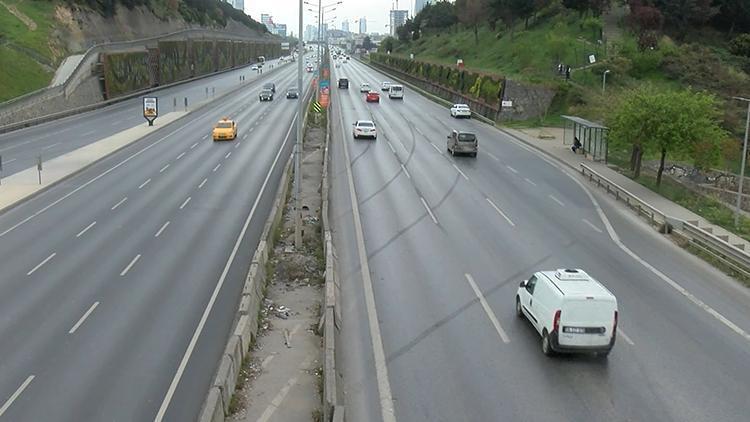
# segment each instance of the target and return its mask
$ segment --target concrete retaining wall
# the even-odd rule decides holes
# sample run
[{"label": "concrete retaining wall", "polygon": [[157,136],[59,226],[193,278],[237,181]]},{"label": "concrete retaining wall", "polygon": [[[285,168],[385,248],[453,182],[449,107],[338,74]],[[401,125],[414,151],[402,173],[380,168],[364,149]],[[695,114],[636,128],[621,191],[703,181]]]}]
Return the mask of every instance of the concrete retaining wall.
[{"label": "concrete retaining wall", "polygon": [[513,106],[502,107],[497,117],[496,121],[500,122],[518,120],[525,120],[544,116],[549,108],[555,95],[554,90],[542,86],[538,86],[523,84],[507,79],[506,78],[503,93],[503,101],[510,101]]}]

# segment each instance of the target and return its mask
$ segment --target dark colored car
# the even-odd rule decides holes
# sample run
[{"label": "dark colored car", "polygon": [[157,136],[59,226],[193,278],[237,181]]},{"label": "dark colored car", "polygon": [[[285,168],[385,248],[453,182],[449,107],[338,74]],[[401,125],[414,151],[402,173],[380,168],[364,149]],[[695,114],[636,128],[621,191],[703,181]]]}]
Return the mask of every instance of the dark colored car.
[{"label": "dark colored car", "polygon": [[349,82],[347,78],[340,78],[338,81],[338,88],[341,89],[348,89],[349,86]]},{"label": "dark colored car", "polygon": [[271,90],[274,94],[276,92],[275,87],[275,83],[266,83],[263,87],[263,89]]},{"label": "dark colored car", "polygon": [[274,92],[269,89],[264,89],[260,92],[259,96],[259,100],[262,101],[272,101],[273,99],[273,93]]},{"label": "dark colored car", "polygon": [[286,92],[286,98],[289,99],[295,99],[299,98],[299,92],[297,88],[288,88]]}]

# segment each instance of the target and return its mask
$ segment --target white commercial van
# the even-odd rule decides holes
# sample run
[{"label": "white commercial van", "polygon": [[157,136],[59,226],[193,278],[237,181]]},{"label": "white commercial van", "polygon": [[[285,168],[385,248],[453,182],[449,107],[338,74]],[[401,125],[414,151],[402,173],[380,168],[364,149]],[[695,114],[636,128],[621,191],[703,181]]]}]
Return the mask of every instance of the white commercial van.
[{"label": "white commercial van", "polygon": [[402,85],[389,84],[389,90],[388,95],[390,99],[403,99],[404,95],[404,89]]},{"label": "white commercial van", "polygon": [[516,312],[519,317],[526,317],[536,329],[542,337],[542,350],[545,355],[552,355],[556,352],[593,352],[600,356],[606,357],[615,343],[618,315],[617,301],[614,295],[597,281],[580,269],[559,269],[555,271],[543,271],[535,273],[527,280],[521,282],[516,295]]}]

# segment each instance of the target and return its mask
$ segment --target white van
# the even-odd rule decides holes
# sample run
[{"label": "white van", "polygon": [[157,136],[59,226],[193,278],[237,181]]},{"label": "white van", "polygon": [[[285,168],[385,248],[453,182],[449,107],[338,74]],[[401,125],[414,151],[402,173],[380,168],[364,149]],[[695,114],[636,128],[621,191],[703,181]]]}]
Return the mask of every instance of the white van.
[{"label": "white van", "polygon": [[537,272],[528,279],[521,282],[516,295],[516,312],[519,317],[526,317],[536,329],[542,337],[542,352],[549,356],[557,352],[592,352],[605,358],[615,344],[618,315],[618,309],[616,297],[601,284],[580,269],[559,269],[555,271],[545,271]]},{"label": "white van", "polygon": [[403,99],[404,95],[404,89],[402,85],[391,84],[389,87],[388,95],[390,99]]}]

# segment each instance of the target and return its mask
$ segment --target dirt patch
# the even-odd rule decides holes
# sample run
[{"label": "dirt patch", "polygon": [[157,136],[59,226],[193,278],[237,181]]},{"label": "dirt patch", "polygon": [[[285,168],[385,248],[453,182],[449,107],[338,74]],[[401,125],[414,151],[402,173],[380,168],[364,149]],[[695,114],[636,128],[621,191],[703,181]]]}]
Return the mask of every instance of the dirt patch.
[{"label": "dirt patch", "polygon": [[33,31],[37,31],[37,24],[30,18],[17,9],[14,5],[10,5],[0,0],[0,5],[4,6],[9,12],[25,24],[29,30]]}]

